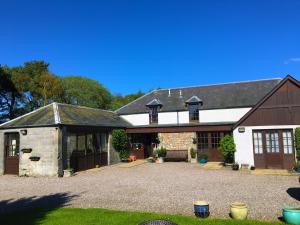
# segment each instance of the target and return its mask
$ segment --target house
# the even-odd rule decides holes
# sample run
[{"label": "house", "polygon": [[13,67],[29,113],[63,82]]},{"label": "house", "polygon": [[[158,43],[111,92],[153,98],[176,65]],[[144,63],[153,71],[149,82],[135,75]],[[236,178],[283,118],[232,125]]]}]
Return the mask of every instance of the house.
[{"label": "house", "polygon": [[57,103],[53,103],[10,121],[0,125],[0,174],[17,174],[21,176],[63,176],[63,170],[71,167],[76,171],[78,171],[114,163],[119,161],[118,155],[111,146],[111,133],[114,128],[124,128],[130,125],[114,112],[85,107]]},{"label": "house", "polygon": [[120,108],[115,112],[133,126],[126,129],[134,146],[134,152],[143,152],[142,156],[146,157],[151,156],[155,147],[164,146],[170,155],[189,156],[188,151],[192,148],[197,149],[198,153],[207,153],[209,161],[222,161],[223,157],[218,148],[221,138],[228,134],[232,134],[236,144],[235,161],[240,164],[245,164],[259,168],[278,168],[291,169],[295,161],[294,130],[300,123],[300,83],[290,75],[282,79],[272,79],[190,87],[155,90]]}]

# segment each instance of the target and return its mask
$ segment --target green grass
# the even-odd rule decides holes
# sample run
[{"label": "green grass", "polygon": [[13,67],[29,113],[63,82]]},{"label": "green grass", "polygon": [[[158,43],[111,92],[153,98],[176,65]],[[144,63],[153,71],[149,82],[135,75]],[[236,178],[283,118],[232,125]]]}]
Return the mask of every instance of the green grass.
[{"label": "green grass", "polygon": [[71,208],[61,208],[52,210],[41,209],[24,212],[17,212],[5,215],[0,217],[0,225],[35,225],[39,224],[48,225],[136,225],[144,221],[155,219],[163,219],[170,220],[180,225],[220,225],[218,224],[227,225],[278,225],[283,223],[277,222],[267,222],[248,220],[242,221],[238,221],[230,219],[200,219],[193,217],[177,215],[171,215],[148,213],[132,212],[118,211],[103,209],[95,209],[91,208],[87,209]]}]

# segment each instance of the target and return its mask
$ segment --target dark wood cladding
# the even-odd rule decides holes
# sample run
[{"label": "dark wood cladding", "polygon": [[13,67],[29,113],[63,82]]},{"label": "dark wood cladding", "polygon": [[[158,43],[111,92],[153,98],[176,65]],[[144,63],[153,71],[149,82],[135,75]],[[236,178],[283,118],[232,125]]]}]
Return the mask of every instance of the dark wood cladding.
[{"label": "dark wood cladding", "polygon": [[172,127],[143,127],[137,128],[139,127],[133,128],[127,128],[126,131],[128,133],[171,133],[188,132],[207,131],[231,131],[232,129],[232,125],[216,125],[204,126],[198,125],[200,126],[192,126]]},{"label": "dark wood cladding", "polygon": [[300,121],[300,87],[298,82],[291,79],[287,79],[283,84],[266,98],[258,107],[251,112],[247,116],[238,126],[252,126],[275,125],[299,125]]},{"label": "dark wood cladding", "polygon": [[98,165],[99,166],[106,166],[107,164],[107,154],[106,152],[96,153],[90,153],[84,154],[84,152],[78,151],[74,151],[70,159],[71,166],[74,170],[75,172],[77,171],[81,171],[94,168]]}]

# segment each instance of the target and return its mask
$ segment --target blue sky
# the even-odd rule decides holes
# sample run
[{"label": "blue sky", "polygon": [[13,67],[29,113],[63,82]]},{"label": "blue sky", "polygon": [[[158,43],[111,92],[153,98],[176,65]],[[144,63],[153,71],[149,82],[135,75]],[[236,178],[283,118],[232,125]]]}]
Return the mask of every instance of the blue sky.
[{"label": "blue sky", "polygon": [[50,70],[58,75],[82,75],[98,80],[114,93],[128,94],[139,90],[146,91],[152,88],[163,87],[177,87],[277,77],[282,77],[289,73],[300,80],[300,0],[267,0],[263,1],[217,0],[198,1],[180,0],[130,0],[89,1],[69,0],[59,1],[55,0],[31,1],[0,0],[1,8],[0,63],[12,66],[19,65],[26,61],[42,59],[50,63]]}]

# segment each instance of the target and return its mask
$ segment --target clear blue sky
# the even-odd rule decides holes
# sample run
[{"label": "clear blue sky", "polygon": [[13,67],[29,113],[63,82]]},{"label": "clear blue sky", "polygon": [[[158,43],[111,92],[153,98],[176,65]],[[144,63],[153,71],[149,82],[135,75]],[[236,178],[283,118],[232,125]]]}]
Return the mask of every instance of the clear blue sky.
[{"label": "clear blue sky", "polygon": [[97,80],[102,83],[114,93],[126,94],[140,90],[147,91],[152,88],[161,87],[173,87],[279,77],[291,74],[300,80],[300,0],[265,0],[253,1],[209,0],[205,1],[173,0],[134,0],[130,1],[122,0],[94,1],[64,0],[34,1],[18,0],[0,0],[1,11],[0,16],[1,25],[0,40],[0,63],[12,66],[19,65],[26,61],[42,59],[50,63],[50,70],[58,75],[83,75]]}]

